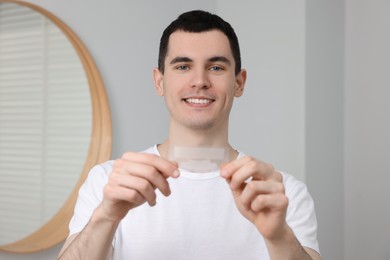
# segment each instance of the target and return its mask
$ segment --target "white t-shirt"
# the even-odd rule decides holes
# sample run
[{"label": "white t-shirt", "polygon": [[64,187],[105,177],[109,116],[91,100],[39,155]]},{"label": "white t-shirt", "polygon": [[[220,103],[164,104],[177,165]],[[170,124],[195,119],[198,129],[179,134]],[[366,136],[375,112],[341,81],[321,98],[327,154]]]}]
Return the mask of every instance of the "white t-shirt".
[{"label": "white t-shirt", "polygon": [[[112,260],[143,260],[162,259],[177,260],[235,260],[239,259],[248,260],[270,259],[262,237],[253,224],[243,217],[236,207],[229,187],[218,171],[206,173],[193,173],[180,169],[181,176],[176,179],[168,178],[171,191],[171,195],[167,198],[157,190],[157,204],[152,208],[146,203],[130,211],[120,224],[113,239],[114,254]],[[290,175],[282,173],[286,194],[289,199],[286,221],[294,232],[301,245],[319,251],[317,239],[317,224],[313,201],[305,185]],[[107,181],[112,168],[113,161],[109,161],[93,168],[80,190],[73,218],[69,226],[70,234],[80,232],[88,222],[94,210],[102,200],[102,190]],[[144,152],[160,155],[156,145]],[[239,158],[244,155],[240,153]]]}]

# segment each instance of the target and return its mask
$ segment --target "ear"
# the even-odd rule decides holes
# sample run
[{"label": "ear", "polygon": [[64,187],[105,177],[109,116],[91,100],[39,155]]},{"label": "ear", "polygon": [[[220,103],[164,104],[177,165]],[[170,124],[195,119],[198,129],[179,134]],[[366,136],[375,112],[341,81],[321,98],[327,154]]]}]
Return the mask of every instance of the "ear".
[{"label": "ear", "polygon": [[247,75],[247,73],[245,69],[242,69],[236,77],[236,84],[235,93],[235,97],[239,97],[243,94],[245,86]]},{"label": "ear", "polygon": [[159,96],[163,96],[164,95],[163,80],[163,75],[161,71],[157,68],[154,68],[153,73],[153,78],[155,86],[157,93]]}]

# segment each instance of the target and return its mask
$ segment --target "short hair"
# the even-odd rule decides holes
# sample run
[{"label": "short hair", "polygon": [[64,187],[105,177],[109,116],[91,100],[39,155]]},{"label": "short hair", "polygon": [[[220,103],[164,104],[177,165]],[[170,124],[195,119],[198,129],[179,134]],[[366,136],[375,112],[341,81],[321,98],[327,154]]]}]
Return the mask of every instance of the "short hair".
[{"label": "short hair", "polygon": [[236,35],[234,30],[230,24],[217,15],[211,13],[206,11],[198,10],[194,10],[182,14],[167,27],[164,31],[160,40],[159,54],[158,59],[158,68],[163,74],[165,68],[164,64],[168,49],[169,38],[171,34],[175,32],[180,30],[186,32],[191,32],[198,33],[203,32],[210,31],[215,29],[220,31],[226,35],[229,41],[232,53],[235,63],[235,71],[236,75],[240,72],[241,68],[241,61],[239,44],[238,39]]}]

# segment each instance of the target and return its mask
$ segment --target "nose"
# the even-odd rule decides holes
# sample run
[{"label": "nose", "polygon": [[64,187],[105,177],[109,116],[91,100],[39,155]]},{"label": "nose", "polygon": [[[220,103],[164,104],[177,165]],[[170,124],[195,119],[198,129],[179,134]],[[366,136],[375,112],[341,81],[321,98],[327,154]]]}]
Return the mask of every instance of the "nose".
[{"label": "nose", "polygon": [[192,80],[191,86],[194,88],[202,89],[206,89],[210,88],[211,85],[207,74],[207,71],[201,70],[196,70],[198,71],[194,71],[194,76]]}]

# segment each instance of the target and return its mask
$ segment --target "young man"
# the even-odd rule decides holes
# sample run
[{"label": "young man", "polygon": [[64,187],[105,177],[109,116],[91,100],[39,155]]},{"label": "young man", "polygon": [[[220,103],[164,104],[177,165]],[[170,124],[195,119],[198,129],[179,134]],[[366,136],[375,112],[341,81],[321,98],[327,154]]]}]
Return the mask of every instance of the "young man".
[{"label": "young man", "polygon": [[[158,69],[154,69],[154,81],[158,95],[163,96],[170,114],[169,136],[162,144],[156,145],[141,153],[127,152],[119,159],[94,167],[81,189],[70,227],[70,234],[60,254],[60,259],[165,259],[224,259],[320,259],[316,234],[316,221],[313,202],[304,184],[287,174],[276,171],[271,165],[236,151],[228,142],[228,131],[229,115],[234,98],[243,95],[247,72],[241,68],[238,40],[231,26],[219,17],[203,11],[193,11],[183,14],[168,26],[161,37]],[[229,162],[221,164],[218,170],[207,172],[190,172],[168,158],[173,147],[208,148],[222,149],[227,152]]]}]

